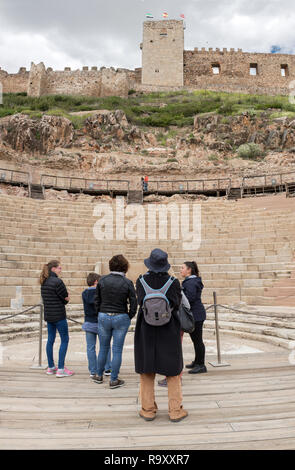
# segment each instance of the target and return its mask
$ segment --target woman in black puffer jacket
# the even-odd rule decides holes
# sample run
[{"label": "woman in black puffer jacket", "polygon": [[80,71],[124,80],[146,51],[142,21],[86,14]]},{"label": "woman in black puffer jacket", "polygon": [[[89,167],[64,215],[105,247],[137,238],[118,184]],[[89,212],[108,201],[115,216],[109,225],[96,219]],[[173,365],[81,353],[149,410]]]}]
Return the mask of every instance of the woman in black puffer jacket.
[{"label": "woman in black puffer jacket", "polygon": [[[44,265],[40,276],[41,294],[44,306],[44,318],[47,323],[48,333],[48,339],[46,349],[48,364],[47,374],[52,376],[55,372],[57,377],[65,377],[73,375],[73,371],[69,371],[64,365],[65,358],[68,346],[69,339],[65,305],[68,303],[69,299],[68,293],[65,285],[62,280],[58,277],[61,271],[60,261],[53,260]],[[56,331],[58,331],[61,339],[61,343],[59,351],[59,355],[58,368],[55,367],[53,356],[53,347],[56,335]]]},{"label": "woman in black puffer jacket", "polygon": [[186,365],[186,368],[191,369],[188,373],[193,374],[208,372],[205,363],[205,347],[202,336],[203,330],[203,325],[206,318],[206,311],[201,300],[201,295],[203,287],[202,279],[199,274],[199,270],[195,261],[190,262],[185,262],[182,266],[180,273],[185,278],[182,283],[182,286],[184,293],[189,301],[195,322],[195,329],[190,335],[194,346],[195,354],[195,358],[191,364]]}]

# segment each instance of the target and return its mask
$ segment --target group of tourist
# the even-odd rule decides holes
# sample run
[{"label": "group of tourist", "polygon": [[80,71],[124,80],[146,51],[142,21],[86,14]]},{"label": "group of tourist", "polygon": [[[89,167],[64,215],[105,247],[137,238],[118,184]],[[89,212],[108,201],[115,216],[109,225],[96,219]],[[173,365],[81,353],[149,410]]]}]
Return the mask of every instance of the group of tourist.
[{"label": "group of tourist", "polygon": [[[155,420],[157,410],[154,389],[155,374],[166,376],[159,384],[168,388],[168,405],[170,421],[177,422],[189,415],[182,405],[182,383],[181,379],[183,368],[182,342],[183,334],[178,313],[182,298],[182,290],[189,301],[195,324],[194,331],[190,333],[195,353],[194,360],[186,366],[190,374],[195,374],[207,372],[205,364],[205,348],[202,337],[203,328],[206,312],[201,300],[203,285],[196,262],[184,262],[181,269],[181,275],[184,279],[181,286],[178,279],[167,274],[170,268],[167,253],[156,247],[144,262],[148,270],[136,280],[136,286],[126,277],[129,267],[128,260],[122,255],[113,256],[109,263],[110,274],[103,276],[91,272],[87,277],[88,288],[82,292],[85,320],[82,327],[86,334],[88,366],[91,379],[98,384],[102,384],[105,376],[110,375],[109,385],[111,389],[123,386],[125,382],[119,378],[124,342],[132,319],[138,311],[134,337],[134,350],[135,370],[140,376],[140,390],[141,408],[139,415],[147,421]],[[59,261],[53,260],[44,266],[40,276],[41,294],[44,305],[44,315],[48,330],[48,339],[46,347],[48,362],[47,374],[51,375],[55,374],[57,378],[73,376],[74,372],[65,367],[65,358],[68,346],[69,338],[65,307],[70,299],[65,285],[59,276],[62,268]],[[58,361],[58,367],[54,366],[53,347],[57,330],[61,339]],[[98,357],[96,353],[97,336],[100,344]],[[112,340],[112,353],[110,346]]]}]

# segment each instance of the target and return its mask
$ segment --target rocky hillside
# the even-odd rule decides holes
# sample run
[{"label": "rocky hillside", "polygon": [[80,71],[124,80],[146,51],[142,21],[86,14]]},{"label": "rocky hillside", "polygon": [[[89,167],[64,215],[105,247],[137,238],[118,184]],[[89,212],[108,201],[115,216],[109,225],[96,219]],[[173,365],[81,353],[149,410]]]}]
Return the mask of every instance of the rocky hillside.
[{"label": "rocky hillside", "polygon": [[256,114],[247,111],[235,116],[223,116],[215,112],[199,114],[195,116],[193,125],[181,127],[171,126],[166,128],[158,127],[137,126],[130,122],[122,110],[95,110],[83,117],[83,112],[71,114],[82,117],[82,126],[75,128],[71,120],[64,117],[43,114],[41,118],[33,118],[21,113],[0,118],[0,159],[3,163],[8,162],[16,163],[20,166],[27,165],[49,169],[70,171],[70,174],[82,176],[115,175],[119,178],[134,175],[148,174],[166,177],[170,175],[182,175],[189,178],[256,174],[289,171],[295,170],[295,119],[287,116],[273,117],[273,108]]}]

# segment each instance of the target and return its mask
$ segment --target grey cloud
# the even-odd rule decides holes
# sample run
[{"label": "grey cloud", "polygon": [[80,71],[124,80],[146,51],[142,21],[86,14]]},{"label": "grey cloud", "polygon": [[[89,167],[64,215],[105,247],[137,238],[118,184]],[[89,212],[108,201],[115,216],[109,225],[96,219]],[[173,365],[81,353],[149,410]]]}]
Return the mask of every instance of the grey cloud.
[{"label": "grey cloud", "polygon": [[[0,48],[6,37],[11,38],[11,44],[14,50],[1,48],[1,67],[18,69],[20,65],[30,66],[30,61],[44,53],[42,59],[46,66],[57,68],[65,61],[64,66],[98,65],[133,68],[141,65],[141,56],[139,46],[142,39],[142,25],[146,13],[152,13],[156,19],[161,19],[162,12],[167,11],[170,18],[178,18],[181,13],[186,15],[185,48],[190,49],[197,47],[241,47],[246,51],[269,52],[273,44],[279,45],[284,52],[292,52],[294,47],[295,12],[288,0],[210,0],[204,1],[192,0],[107,0],[0,0]],[[45,40],[37,44],[32,33]],[[19,59],[22,63],[13,63]],[[24,34],[27,40],[23,41]]]}]

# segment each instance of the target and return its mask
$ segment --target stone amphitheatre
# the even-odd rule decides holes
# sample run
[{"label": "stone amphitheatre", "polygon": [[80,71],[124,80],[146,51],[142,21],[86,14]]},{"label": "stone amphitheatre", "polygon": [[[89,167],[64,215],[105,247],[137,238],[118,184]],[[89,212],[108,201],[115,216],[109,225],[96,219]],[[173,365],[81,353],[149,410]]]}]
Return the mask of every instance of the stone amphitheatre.
[{"label": "stone amphitheatre", "polygon": [[[295,449],[294,361],[295,321],[295,106],[290,105],[287,112],[272,105],[257,112],[247,106],[243,110],[239,101],[240,111],[224,114],[220,111],[198,112],[184,125],[148,126],[133,122],[122,107],[70,110],[66,116],[51,109],[34,116],[36,108],[19,108],[0,117],[0,394],[0,449],[156,449]],[[138,419],[138,378],[134,372],[133,351],[134,320],[127,336],[120,375],[126,380],[126,386],[116,390],[90,383],[87,364],[81,295],[88,272],[108,273],[108,259],[114,254],[123,253],[132,264],[128,276],[134,281],[145,269],[143,261],[156,246],[168,252],[172,274],[180,278],[180,267],[185,260],[197,260],[204,285],[202,300],[208,310],[205,331],[207,373],[194,377],[183,373],[183,402],[190,416],[179,424],[169,423],[167,416],[167,390],[156,386],[159,414],[152,424]],[[183,51],[183,22],[176,21],[144,22],[142,71],[91,70],[55,72],[33,64],[30,73],[22,69],[16,78],[0,70],[5,100],[22,99],[37,106],[38,100],[58,95],[113,96],[125,96],[123,103],[138,99],[138,107],[144,104],[146,114],[195,99],[195,91],[206,89],[204,104],[219,92],[257,93],[261,97],[286,97],[295,69],[293,55],[252,53],[251,57],[241,51]],[[38,278],[42,265],[51,259],[60,259],[62,266],[62,278],[69,290],[70,302],[66,309],[71,332],[67,363],[76,371],[74,376],[58,383],[45,373],[46,327],[43,323],[42,357],[38,356],[40,288]],[[228,362],[228,367],[214,367],[217,353],[213,293],[217,295],[222,361]],[[262,150],[256,159],[238,157],[240,147],[254,144]],[[191,362],[192,343],[186,334],[183,343],[184,363]],[[147,175],[149,179],[147,191],[143,192],[141,178]],[[256,64],[257,76],[248,76],[249,65]],[[172,65],[175,83],[167,83]],[[198,235],[196,245],[188,243],[196,231]],[[195,208],[200,217],[196,227],[193,216]],[[205,79],[212,67],[221,69]],[[33,369],[41,360],[43,368]],[[167,51],[167,62],[160,60]],[[159,44],[155,54],[149,50]]]}]

